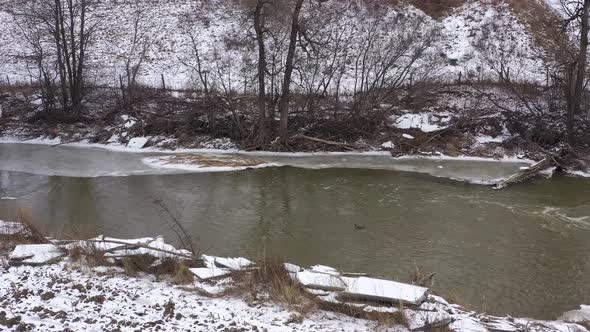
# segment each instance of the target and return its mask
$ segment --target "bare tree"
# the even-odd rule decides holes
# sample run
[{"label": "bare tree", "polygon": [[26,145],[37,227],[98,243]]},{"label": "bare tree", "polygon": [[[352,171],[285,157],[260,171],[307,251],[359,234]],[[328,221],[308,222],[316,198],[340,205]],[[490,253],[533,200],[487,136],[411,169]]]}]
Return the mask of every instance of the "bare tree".
[{"label": "bare tree", "polygon": [[282,143],[286,145],[288,138],[288,119],[290,99],[291,89],[290,91],[291,80],[293,69],[293,63],[295,56],[297,38],[300,30],[299,17],[303,4],[303,0],[297,0],[294,10],[292,18],[289,46],[288,52],[286,60],[285,71],[283,83],[283,91],[279,105],[280,117],[279,136]]},{"label": "bare tree", "polygon": [[265,80],[267,68],[266,58],[265,37],[264,38],[265,30],[264,20],[265,16],[264,9],[268,2],[267,0],[257,0],[254,15],[254,26],[258,50],[258,75],[258,112],[259,134],[260,141],[263,147],[267,144],[267,140],[266,101],[266,87]]},{"label": "bare tree", "polygon": [[582,98],[585,88],[585,81],[587,62],[588,43],[589,43],[588,33],[590,32],[589,20],[590,8],[590,0],[562,0],[562,6],[568,15],[564,28],[576,21],[579,25],[579,29],[578,52],[572,56],[571,62],[567,66],[566,80],[567,84],[566,89],[567,115],[567,120],[566,125],[570,144],[574,144],[575,134],[575,127],[576,117],[580,112]]},{"label": "bare tree", "polygon": [[358,46],[352,55],[354,59],[354,109],[360,114],[365,111],[375,108],[405,84],[410,84],[414,75],[419,71],[418,62],[425,58],[437,35],[435,29],[426,23],[424,18],[405,15],[390,16],[379,13],[369,15],[359,22],[360,31],[355,42]]},{"label": "bare tree", "polygon": [[27,40],[34,40],[42,37],[45,41],[32,48],[40,47],[43,49],[34,51],[38,55],[42,55],[45,61],[54,61],[61,92],[61,102],[63,109],[70,111],[77,114],[82,110],[82,103],[85,91],[84,78],[89,44],[98,24],[98,20],[92,18],[92,14],[95,4],[93,0],[34,0],[24,1],[20,0],[14,3],[12,12],[16,19],[21,22],[22,34],[28,36]]},{"label": "bare tree", "polygon": [[124,52],[124,63],[127,86],[127,94],[133,93],[137,86],[137,78],[140,72],[142,66],[147,57],[148,53],[156,42],[157,34],[157,27],[150,26],[149,18],[152,14],[148,8],[141,5],[143,4],[139,2],[134,5],[132,13],[132,35],[128,50]]}]

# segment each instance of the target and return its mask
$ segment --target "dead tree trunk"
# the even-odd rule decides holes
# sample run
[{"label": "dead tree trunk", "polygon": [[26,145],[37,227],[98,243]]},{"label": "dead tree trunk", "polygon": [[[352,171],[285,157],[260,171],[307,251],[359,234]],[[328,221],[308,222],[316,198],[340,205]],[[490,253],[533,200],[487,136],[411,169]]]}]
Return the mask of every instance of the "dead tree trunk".
[{"label": "dead tree trunk", "polygon": [[549,168],[558,164],[554,156],[548,156],[541,161],[534,164],[529,167],[523,169],[519,172],[505,179],[499,181],[494,185],[494,189],[503,189],[515,184],[523,182],[538,175],[541,172]]},{"label": "dead tree trunk", "polygon": [[286,145],[288,138],[288,118],[290,99],[290,89],[291,79],[296,48],[297,38],[299,31],[299,17],[303,3],[303,0],[297,0],[292,19],[290,38],[289,47],[286,62],[283,86],[283,93],[279,104],[280,118],[279,136],[282,143]]},{"label": "dead tree trunk", "polygon": [[580,14],[581,23],[579,52],[574,64],[569,73],[569,79],[567,107],[567,125],[568,139],[570,144],[574,144],[575,132],[575,117],[580,111],[582,96],[584,88],[584,79],[586,71],[587,53],[589,40],[588,36],[589,30],[589,22],[590,0],[584,0],[583,8]]},{"label": "dead tree trunk", "polygon": [[254,16],[254,25],[258,47],[258,109],[259,117],[258,121],[259,129],[259,136],[261,144],[264,148],[267,142],[266,115],[266,98],[265,83],[266,61],[266,54],[264,38],[263,8],[265,4],[266,0],[257,0]]}]

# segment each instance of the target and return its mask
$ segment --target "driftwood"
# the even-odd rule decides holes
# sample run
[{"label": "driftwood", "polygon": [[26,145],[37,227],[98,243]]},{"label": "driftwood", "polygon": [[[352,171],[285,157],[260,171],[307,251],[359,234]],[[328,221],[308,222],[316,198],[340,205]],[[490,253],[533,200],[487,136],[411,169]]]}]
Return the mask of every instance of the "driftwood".
[{"label": "driftwood", "polygon": [[85,240],[86,242],[93,243],[106,243],[119,244],[123,246],[106,250],[103,252],[112,252],[121,250],[130,249],[143,248],[160,252],[179,257],[192,260],[198,260],[198,258],[193,256],[171,251],[158,248],[151,247],[147,245],[138,243],[130,243],[121,241],[113,240]]},{"label": "driftwood", "polygon": [[350,145],[346,143],[331,141],[317,138],[304,135],[296,135],[298,136],[294,136],[294,138],[299,138],[311,141],[318,142],[323,144],[337,146],[341,147],[350,151],[355,151],[355,149]]},{"label": "driftwood", "polygon": [[515,184],[523,182],[537,175],[544,170],[555,165],[558,165],[554,157],[552,156],[548,156],[542,160],[523,170],[505,179],[499,181],[494,185],[494,189],[503,189]]}]

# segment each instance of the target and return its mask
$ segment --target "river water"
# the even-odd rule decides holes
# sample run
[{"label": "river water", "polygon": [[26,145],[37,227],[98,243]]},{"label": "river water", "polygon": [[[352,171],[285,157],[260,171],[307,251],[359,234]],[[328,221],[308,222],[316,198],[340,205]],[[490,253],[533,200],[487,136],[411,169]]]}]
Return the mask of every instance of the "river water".
[{"label": "river water", "polygon": [[[396,160],[383,156],[313,156],[301,157],[267,156],[263,158],[289,166],[223,173],[189,173],[151,168],[142,163],[142,159],[155,154],[139,154],[67,147],[53,147],[19,144],[0,144],[0,196],[11,196],[16,200],[0,200],[0,218],[13,218],[17,208],[25,208],[35,221],[51,232],[66,233],[72,229],[91,228],[106,235],[121,237],[137,237],[164,234],[174,243],[174,238],[164,220],[167,216],[152,202],[161,200],[190,232],[203,252],[220,255],[277,256],[301,265],[326,264],[350,272],[367,272],[373,275],[404,281],[417,266],[423,272],[436,272],[434,290],[479,311],[549,319],[590,300],[590,180],[560,176],[498,191],[486,187],[453,180],[487,181],[516,172],[521,164],[463,161]],[[354,224],[364,225],[365,230],[355,230]]]}]

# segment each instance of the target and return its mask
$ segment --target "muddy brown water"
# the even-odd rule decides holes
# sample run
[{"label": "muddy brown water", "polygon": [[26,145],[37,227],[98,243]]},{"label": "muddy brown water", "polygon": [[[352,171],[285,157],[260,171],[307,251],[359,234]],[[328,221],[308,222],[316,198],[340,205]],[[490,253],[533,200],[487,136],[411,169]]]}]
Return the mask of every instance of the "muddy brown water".
[{"label": "muddy brown water", "polygon": [[[256,257],[275,255],[301,265],[324,264],[351,272],[362,272],[403,281],[418,267],[424,272],[436,272],[434,290],[475,309],[489,312],[549,319],[590,300],[590,180],[562,176],[497,191],[481,186],[399,170],[422,171],[444,177],[440,166],[452,176],[481,173],[483,179],[514,171],[519,164],[461,162],[399,161],[373,156],[314,157],[290,162],[310,167],[316,165],[322,169],[283,167],[224,173],[179,173],[150,169],[141,163],[142,156],[96,150],[5,144],[0,144],[0,196],[12,196],[17,200],[0,200],[0,218],[12,218],[17,207],[23,207],[46,229],[59,233],[78,228],[94,228],[108,236],[137,237],[164,234],[173,242],[174,238],[163,221],[165,217],[152,201],[161,199],[184,224],[203,251],[209,254]],[[400,164],[390,169],[368,169],[380,164]],[[368,168],[343,168],[352,164],[360,167],[364,161]],[[364,225],[366,230],[354,230],[354,223]],[[285,162],[284,158],[274,157],[276,161]]]}]

